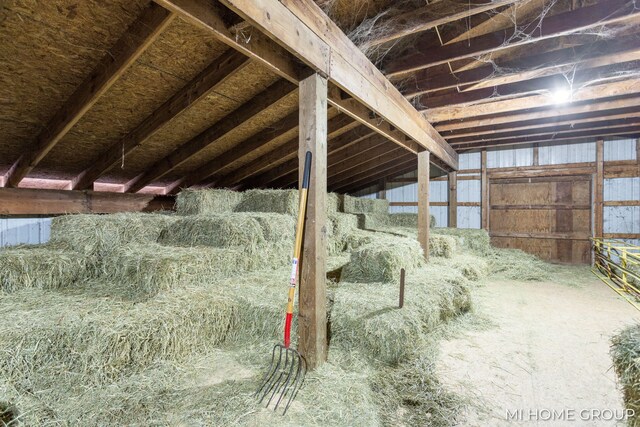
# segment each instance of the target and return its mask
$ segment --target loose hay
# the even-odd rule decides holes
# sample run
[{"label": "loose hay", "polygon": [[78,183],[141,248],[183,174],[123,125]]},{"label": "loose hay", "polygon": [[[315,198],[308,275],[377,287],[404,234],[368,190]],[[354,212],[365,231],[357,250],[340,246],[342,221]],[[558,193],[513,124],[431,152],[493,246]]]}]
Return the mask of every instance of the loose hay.
[{"label": "loose hay", "polygon": [[482,256],[490,255],[493,251],[487,231],[483,229],[471,229],[449,228],[436,228],[432,231],[434,235],[449,235],[458,237],[460,246],[465,249],[475,254]]},{"label": "loose hay", "polygon": [[627,409],[634,411],[634,414],[628,422],[629,426],[637,426],[640,422],[640,325],[635,325],[628,327],[612,338],[611,353],[615,370],[623,390],[624,402]]},{"label": "loose hay", "polygon": [[239,203],[242,201],[243,193],[225,189],[201,189],[197,190],[191,189],[185,189],[178,194],[176,200],[176,209],[178,214],[183,215],[192,215],[213,214],[233,212]]},{"label": "loose hay", "polygon": [[457,240],[455,237],[442,235],[431,235],[429,238],[429,250],[430,256],[449,258],[452,258],[457,248]]},{"label": "loose hay", "polygon": [[53,289],[73,286],[84,275],[87,268],[87,261],[84,256],[72,250],[51,244],[28,247],[14,247],[0,250],[0,290],[8,293],[27,288]]}]

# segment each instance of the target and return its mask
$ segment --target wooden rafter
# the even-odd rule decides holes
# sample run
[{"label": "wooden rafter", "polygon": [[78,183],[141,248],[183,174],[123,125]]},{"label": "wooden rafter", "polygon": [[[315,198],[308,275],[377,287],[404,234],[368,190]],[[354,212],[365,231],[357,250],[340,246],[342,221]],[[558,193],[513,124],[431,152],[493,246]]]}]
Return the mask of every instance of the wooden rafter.
[{"label": "wooden rafter", "polygon": [[417,166],[417,156],[414,155],[412,159],[403,159],[387,166],[372,170],[362,178],[358,180],[354,180],[343,185],[337,186],[329,186],[330,190],[340,192],[352,193],[367,187],[381,178],[386,178],[403,174],[415,170]]},{"label": "wooden rafter", "polygon": [[467,150],[481,148],[518,145],[547,142],[563,141],[582,138],[589,138],[611,136],[617,136],[626,135],[633,136],[640,135],[640,126],[630,126],[626,127],[576,131],[558,134],[552,133],[541,135],[517,137],[513,138],[491,141],[476,142],[455,144],[456,150]]},{"label": "wooden rafter", "polygon": [[[503,113],[555,105],[556,103],[552,96],[544,95],[532,95],[513,99],[502,100],[474,105],[459,104],[451,106],[430,109],[424,112],[431,122],[440,122]],[[577,103],[583,101],[590,101],[605,98],[617,97],[640,92],[640,79],[629,79],[615,82],[583,87],[572,94],[571,103]],[[566,108],[566,104],[558,108]]]},{"label": "wooden rafter", "polygon": [[335,186],[339,186],[343,184],[360,179],[368,175],[371,170],[381,170],[403,159],[410,159],[415,158],[416,154],[405,152],[407,151],[400,148],[392,148],[391,150],[387,150],[385,154],[370,158],[353,168],[349,168],[343,171],[334,172],[329,181],[330,185]]},{"label": "wooden rafter", "polygon": [[37,137],[31,146],[12,166],[6,176],[6,187],[17,187],[22,179],[40,162],[98,100],[137,59],[158,36],[174,19],[175,15],[164,9],[154,4],[150,4],[110,49],[93,70],[55,114]]},{"label": "wooden rafter", "polygon": [[638,36],[634,35],[617,39],[600,41],[595,43],[572,47],[530,55],[507,61],[496,61],[495,65],[487,65],[455,73],[445,73],[434,75],[425,71],[417,72],[415,83],[409,82],[410,86],[402,92],[407,96],[412,97],[429,92],[460,87],[466,90],[503,85],[570,71],[577,67],[581,70],[640,59],[640,48]]},{"label": "wooden rafter", "polygon": [[123,138],[112,145],[106,152],[101,154],[92,164],[75,178],[72,188],[80,190],[90,188],[94,181],[113,167],[119,162],[122,155],[126,155],[146,141],[162,127],[224,83],[228,78],[246,66],[249,62],[248,58],[235,50],[230,49],[214,61],[192,80],[165,102]]},{"label": "wooden rafter", "polygon": [[312,0],[222,0],[220,1],[267,34],[316,71],[329,77],[332,83],[340,88],[423,147],[430,150],[435,156],[441,159],[452,169],[457,169],[457,155],[422,116],[411,105],[389,81],[328,17],[321,10]]},{"label": "wooden rafter", "polygon": [[285,80],[280,80],[275,83],[199,134],[154,164],[146,171],[129,182],[126,188],[127,192],[136,192],[152,182],[162,177],[210,145],[267,108],[277,103],[294,91],[296,87]]},{"label": "wooden rafter", "polygon": [[640,107],[618,108],[617,109],[593,111],[580,114],[571,114],[565,115],[560,112],[555,116],[547,118],[517,121],[493,125],[481,126],[446,132],[445,137],[450,141],[454,138],[474,136],[489,135],[507,131],[528,130],[535,130],[545,126],[578,125],[591,122],[595,120],[615,120],[640,118]]},{"label": "wooden rafter", "polygon": [[480,126],[491,126],[500,124],[511,123],[528,120],[535,120],[579,114],[596,114],[600,111],[640,107],[640,97],[628,97],[618,99],[598,101],[591,102],[586,104],[558,106],[548,106],[544,108],[538,108],[524,112],[520,111],[507,114],[498,114],[481,117],[471,117],[467,119],[453,121],[449,121],[436,125],[441,131],[451,131],[472,128]]},{"label": "wooden rafter", "polygon": [[519,0],[483,0],[471,2],[467,0],[451,0],[428,4],[413,10],[383,17],[379,21],[375,22],[374,26],[389,28],[394,29],[383,35],[379,35],[368,41],[364,47],[376,46],[385,43],[390,42],[409,35],[428,30],[447,23],[466,18],[473,15],[517,2]]},{"label": "wooden rafter", "polygon": [[607,0],[590,7],[586,7],[544,18],[542,25],[537,19],[520,28],[511,28],[476,37],[467,41],[461,41],[423,52],[419,50],[402,57],[394,59],[384,67],[386,74],[391,77],[397,77],[407,73],[457,60],[479,56],[494,51],[522,45],[554,37],[565,35],[598,26],[607,25],[631,18],[640,14],[640,10],[635,9],[633,1],[625,0]]},{"label": "wooden rafter", "polygon": [[[242,180],[242,184],[244,188],[257,187],[266,187],[276,180],[284,176],[295,173],[297,169],[297,159],[293,158],[296,150],[286,153],[279,147],[277,154],[284,154],[289,160],[286,161],[258,175],[253,174],[249,171],[244,173],[248,175],[254,175],[249,179]],[[374,135],[367,127],[360,126],[329,141],[328,150],[330,156],[335,153]],[[238,183],[239,181],[230,182],[231,177],[226,177],[215,185],[222,186]],[[271,156],[264,158],[272,160]],[[259,166],[264,165],[263,161]],[[260,168],[250,168],[255,170]],[[236,175],[233,179],[237,179]]]},{"label": "wooden rafter", "polygon": [[[299,122],[299,112],[295,111],[279,121],[272,126],[273,130],[266,132],[261,132],[246,140],[210,161],[185,178],[173,184],[171,190],[178,187],[188,187],[200,183],[213,176],[213,180],[216,181],[215,175],[219,174],[222,169],[233,165],[233,163],[241,159],[260,147],[281,136],[289,132],[297,131]],[[345,115],[338,115],[328,121],[327,125],[329,134],[332,138],[359,125]],[[289,147],[295,151],[294,143],[290,143]]]}]

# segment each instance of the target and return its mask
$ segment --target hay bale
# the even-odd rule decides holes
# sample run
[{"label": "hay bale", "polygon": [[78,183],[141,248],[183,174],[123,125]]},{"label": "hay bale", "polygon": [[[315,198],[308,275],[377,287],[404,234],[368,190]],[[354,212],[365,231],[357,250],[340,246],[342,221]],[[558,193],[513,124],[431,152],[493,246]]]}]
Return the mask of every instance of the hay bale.
[{"label": "hay bale", "polygon": [[222,248],[226,248],[243,245],[254,247],[265,242],[260,224],[249,215],[237,214],[217,214],[215,215],[191,215],[177,220],[171,227],[167,227],[161,234],[158,242],[165,245],[184,246],[208,246]]},{"label": "hay bale", "polygon": [[142,244],[156,242],[163,229],[170,226],[178,217],[174,215],[139,213],[118,213],[106,215],[83,214],[77,215],[66,215],[53,218],[51,228],[51,243],[65,245],[84,254],[92,256],[103,256],[117,248],[127,244],[136,243]]},{"label": "hay bale", "polygon": [[545,262],[533,255],[524,252],[518,249],[494,249],[487,257],[492,273],[512,280],[529,281],[545,281],[550,280],[554,277],[553,274],[556,268]]},{"label": "hay bale", "polygon": [[459,272],[444,264],[431,263],[407,274],[405,302],[403,309],[397,309],[398,297],[398,283],[357,283],[341,281],[335,291],[331,315],[332,344],[347,351],[356,351],[367,359],[380,361],[389,364],[396,364],[413,356],[420,350],[430,332],[449,319],[471,309],[471,285]]},{"label": "hay bale", "polygon": [[77,281],[87,274],[88,261],[82,254],[59,245],[48,244],[46,245],[14,247],[0,250],[0,290],[7,293],[27,288],[54,289],[73,286]]},{"label": "hay bale", "polygon": [[236,206],[235,211],[240,212],[268,212],[292,215],[297,215],[299,201],[297,190],[248,190],[243,193],[242,201]]},{"label": "hay bale", "polygon": [[625,328],[611,339],[611,354],[615,371],[622,386],[624,402],[627,409],[634,411],[633,416],[628,420],[628,424],[635,426],[640,422],[640,325],[636,324]]},{"label": "hay bale", "polygon": [[192,215],[213,214],[233,212],[239,203],[242,201],[243,193],[225,189],[185,189],[178,194],[176,200],[176,209],[178,214],[183,215]]},{"label": "hay bale", "polygon": [[333,255],[343,252],[346,248],[349,237],[358,227],[358,219],[356,215],[341,213],[334,213],[327,218],[327,239],[328,253]]},{"label": "hay bale", "polygon": [[336,193],[327,193],[326,205],[327,215],[332,216],[333,214],[343,212],[342,197]]},{"label": "hay bale", "polygon": [[[408,227],[417,228],[418,224],[418,215],[415,213],[391,213],[388,218],[387,225],[394,227]],[[436,227],[436,220],[434,216],[430,214],[430,227],[432,228]]]},{"label": "hay bale", "polygon": [[[147,245],[126,245],[104,257],[99,266],[98,274],[115,282],[110,290],[116,295],[133,299],[147,298],[156,295],[160,292],[184,287],[189,285],[206,284],[247,271],[273,267],[276,257],[263,250],[257,249],[253,252],[238,247],[232,248],[197,247],[198,248],[165,246],[156,244]],[[285,253],[279,254],[280,266],[286,265],[288,257]]]},{"label": "hay bale", "polygon": [[489,255],[494,251],[490,243],[490,239],[487,231],[483,229],[472,229],[450,228],[435,228],[432,233],[435,235],[448,235],[458,237],[460,247],[481,256]]},{"label": "hay bale", "polygon": [[342,195],[342,205],[345,213],[360,214],[388,214],[389,202],[385,199],[374,199],[355,197],[346,195]]},{"label": "hay bale", "polygon": [[461,272],[464,277],[471,281],[477,281],[487,276],[490,271],[488,263],[486,259],[470,254],[457,254],[451,261],[451,266]]},{"label": "hay bale", "polygon": [[399,280],[400,270],[404,268],[408,271],[422,265],[424,261],[422,249],[416,240],[406,238],[384,235],[386,236],[373,236],[372,241],[358,248],[351,253],[350,261],[343,269],[341,281],[356,282],[394,282]]},{"label": "hay bale", "polygon": [[210,289],[204,288],[197,290],[187,289],[143,303],[130,303],[107,298],[93,298],[80,295],[62,295],[34,290],[26,290],[0,305],[0,315],[3,319],[0,329],[0,372],[22,387],[33,387],[32,382],[50,377],[62,379],[73,378],[85,386],[111,381],[142,370],[159,360],[174,361],[217,346],[224,341],[230,327],[235,307],[232,299]]},{"label": "hay bale", "polygon": [[429,236],[429,252],[431,256],[441,257],[448,258],[452,258],[457,248],[457,240],[454,236],[436,235],[434,234]]}]

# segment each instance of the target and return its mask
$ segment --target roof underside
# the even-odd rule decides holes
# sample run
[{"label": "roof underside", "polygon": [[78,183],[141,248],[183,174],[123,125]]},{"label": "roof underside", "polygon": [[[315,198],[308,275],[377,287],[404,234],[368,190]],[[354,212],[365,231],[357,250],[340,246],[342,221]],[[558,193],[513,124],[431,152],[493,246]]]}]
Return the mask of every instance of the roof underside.
[{"label": "roof underside", "polygon": [[[253,187],[288,187],[297,181],[297,88],[258,63],[245,58],[204,30],[146,0],[54,0],[40,3],[10,0],[1,5],[0,92],[0,186],[8,183],[10,174],[68,113],[68,102],[107,58],[106,68],[121,57],[129,61],[97,98],[43,155],[29,159],[27,176],[19,181],[19,187],[70,188],[118,191],[170,192],[184,186]],[[517,0],[471,1],[315,0],[458,152],[518,144],[577,141],[615,135],[640,136],[640,58],[639,13],[628,0]],[[329,190],[345,192],[357,190],[386,176],[401,174],[416,168],[416,156],[331,107],[329,111]],[[221,6],[226,21],[239,38],[246,33],[242,18]]]}]

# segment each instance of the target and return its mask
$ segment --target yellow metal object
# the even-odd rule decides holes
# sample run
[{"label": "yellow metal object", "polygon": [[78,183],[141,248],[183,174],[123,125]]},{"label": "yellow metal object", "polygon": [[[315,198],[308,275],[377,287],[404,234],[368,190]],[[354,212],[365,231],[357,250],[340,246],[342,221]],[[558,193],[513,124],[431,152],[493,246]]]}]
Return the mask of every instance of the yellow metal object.
[{"label": "yellow metal object", "polygon": [[592,272],[601,280],[617,293],[627,300],[630,304],[640,311],[640,246],[630,244],[623,241],[615,240],[604,240],[600,238],[591,238],[594,257]]},{"label": "yellow metal object", "polygon": [[299,261],[302,250],[302,241],[304,233],[304,223],[306,210],[308,191],[305,187],[300,190],[299,205],[299,212],[296,230],[296,239],[294,249],[293,258],[292,275],[291,280],[292,282],[288,292],[288,297],[286,313],[288,314],[292,314],[294,309],[296,276],[299,274]]}]

